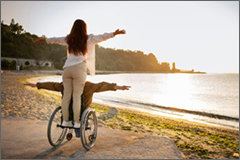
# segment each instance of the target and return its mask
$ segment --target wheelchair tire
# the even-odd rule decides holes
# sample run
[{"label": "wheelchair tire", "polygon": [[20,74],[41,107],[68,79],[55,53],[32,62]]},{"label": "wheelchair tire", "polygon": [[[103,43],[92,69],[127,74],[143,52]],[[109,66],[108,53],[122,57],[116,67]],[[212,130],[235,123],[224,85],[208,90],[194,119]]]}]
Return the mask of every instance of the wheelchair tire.
[{"label": "wheelchair tire", "polygon": [[60,106],[56,108],[52,114],[49,121],[47,131],[47,135],[49,143],[53,146],[57,146],[61,144],[62,140],[63,141],[68,129],[69,128],[62,128],[61,125],[63,120],[62,119],[62,113],[61,106]]},{"label": "wheelchair tire", "polygon": [[80,130],[81,140],[83,147],[87,150],[89,150],[95,145],[97,136],[97,118],[94,110],[90,108],[86,108],[83,113],[81,119],[81,125]]}]

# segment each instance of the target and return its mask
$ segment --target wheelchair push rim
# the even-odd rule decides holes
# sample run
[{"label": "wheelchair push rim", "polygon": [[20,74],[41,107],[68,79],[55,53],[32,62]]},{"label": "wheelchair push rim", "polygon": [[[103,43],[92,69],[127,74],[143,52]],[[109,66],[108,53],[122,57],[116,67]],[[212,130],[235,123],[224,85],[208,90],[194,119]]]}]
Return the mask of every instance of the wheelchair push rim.
[{"label": "wheelchair push rim", "polygon": [[61,144],[62,140],[63,141],[68,129],[69,128],[65,128],[61,127],[62,121],[62,114],[61,105],[54,110],[54,111],[51,116],[48,124],[47,135],[49,143],[53,146],[57,146]]},{"label": "wheelchair push rim", "polygon": [[81,125],[80,130],[81,140],[83,147],[87,150],[89,150],[95,145],[97,137],[97,118],[94,110],[90,108],[86,108],[88,109],[85,109],[82,115],[81,120]]}]

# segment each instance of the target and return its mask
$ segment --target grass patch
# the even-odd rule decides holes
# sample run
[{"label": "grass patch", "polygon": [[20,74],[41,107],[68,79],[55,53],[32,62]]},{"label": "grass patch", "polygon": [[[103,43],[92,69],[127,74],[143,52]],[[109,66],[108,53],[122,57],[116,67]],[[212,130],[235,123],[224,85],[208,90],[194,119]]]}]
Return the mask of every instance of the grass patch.
[{"label": "grass patch", "polygon": [[26,80],[29,79],[31,77],[27,78],[20,78],[19,81],[24,84],[30,83]]},{"label": "grass patch", "polygon": [[183,133],[182,134],[183,136],[189,139],[193,139],[192,138]]},{"label": "grass patch", "polygon": [[112,129],[114,125],[112,124],[107,124],[107,126],[111,127]]},{"label": "grass patch", "polygon": [[132,127],[130,126],[121,126],[122,128],[122,130],[131,131],[132,131]]},{"label": "grass patch", "polygon": [[215,145],[219,144],[219,147],[223,149],[229,148],[235,151],[239,150],[239,142],[236,141],[234,137],[230,137],[225,134],[221,135],[223,134],[217,134],[206,132],[201,131],[197,131],[196,134],[206,137],[210,138],[209,139],[209,141],[202,141],[210,145]]},{"label": "grass patch", "polygon": [[43,95],[47,95],[57,100],[61,101],[62,100],[62,96],[52,93],[49,92],[44,90],[39,90],[39,92],[45,94]]},{"label": "grass patch", "polygon": [[92,107],[95,111],[100,112],[108,112],[109,110],[109,108],[108,107],[104,107],[96,104],[94,103],[91,104],[91,109]]},{"label": "grass patch", "polygon": [[195,145],[187,144],[189,143],[185,142],[181,144],[176,145],[178,146],[177,147],[185,149],[189,149],[193,151],[196,151],[201,158],[206,159],[214,159],[211,157],[209,157],[209,154],[214,152],[209,152],[208,149],[205,149],[199,146]]}]

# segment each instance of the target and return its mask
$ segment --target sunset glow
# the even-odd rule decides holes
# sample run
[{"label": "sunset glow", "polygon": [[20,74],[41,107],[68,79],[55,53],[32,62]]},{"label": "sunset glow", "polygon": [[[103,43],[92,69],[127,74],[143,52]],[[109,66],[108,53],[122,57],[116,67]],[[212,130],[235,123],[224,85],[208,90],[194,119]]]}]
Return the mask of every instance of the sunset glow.
[{"label": "sunset glow", "polygon": [[239,73],[239,1],[179,1],[180,2],[172,1],[153,1],[149,2],[145,1],[112,1],[108,2],[104,1],[69,1],[1,1],[1,21],[9,25],[12,18],[23,27],[26,31],[39,36],[55,37],[67,35],[70,31],[73,22],[77,19],[81,19],[85,20],[88,26],[88,33],[99,34],[106,32],[112,32],[118,29],[125,29],[127,34],[116,38],[114,40],[103,42],[99,44],[104,47],[128,50],[138,50],[142,51],[146,54],[153,53],[157,58],[159,62],[163,62],[176,63],[176,68],[189,70],[193,69],[196,71],[228,73]]}]

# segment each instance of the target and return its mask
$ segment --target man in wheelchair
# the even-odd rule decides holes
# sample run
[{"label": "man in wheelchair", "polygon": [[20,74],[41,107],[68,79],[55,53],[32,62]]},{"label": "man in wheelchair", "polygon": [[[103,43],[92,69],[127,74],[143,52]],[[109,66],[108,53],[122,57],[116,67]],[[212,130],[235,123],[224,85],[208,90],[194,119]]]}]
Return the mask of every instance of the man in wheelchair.
[{"label": "man in wheelchair", "polygon": [[[83,116],[87,116],[82,112],[86,113],[88,112],[87,108],[91,107],[92,99],[95,92],[111,91],[122,90],[129,90],[130,86],[118,86],[117,84],[113,83],[102,82],[100,83],[92,83],[87,81],[84,88],[83,93],[80,98],[82,103],[79,120],[81,120],[82,115]],[[90,127],[88,124],[88,117],[87,120],[83,118],[83,126],[86,127],[84,130],[80,130],[80,128],[74,128],[75,133],[76,137],[81,138],[82,143],[84,148],[87,150],[91,149],[94,145],[96,141],[97,132],[94,132],[97,130],[96,126],[92,127],[91,122],[95,123],[94,121],[96,121],[96,116],[95,118],[89,118],[93,121],[90,121]],[[31,83],[25,84],[27,86],[36,87],[39,89],[43,89],[60,92],[63,94],[64,86],[63,88],[63,83],[51,82],[39,82],[35,84]],[[57,134],[53,136],[51,133],[51,129],[52,123],[51,123],[50,124],[50,130],[48,125],[48,137],[49,143],[53,146],[57,146],[62,142],[67,130],[63,130],[57,139],[55,137],[59,135]],[[69,106],[69,121],[73,120],[73,119],[72,99]],[[71,140],[72,138],[72,129],[70,129],[68,134],[67,135],[67,140]],[[60,108],[56,108],[56,109],[52,115],[49,122],[53,121],[52,116],[54,117],[59,109]],[[92,115],[91,113],[86,115],[88,116]],[[96,115],[94,113],[93,117]],[[59,127],[58,124],[57,127]],[[62,128],[61,125],[60,128]]]},{"label": "man in wheelchair", "polygon": [[[92,102],[93,94],[96,92],[110,91],[123,90],[129,90],[130,86],[119,86],[115,83],[102,82],[98,83],[94,83],[87,81],[86,81],[83,93],[80,98],[82,98],[82,104],[80,116],[80,118],[84,110],[90,106]],[[63,88],[63,83],[53,82],[39,82],[35,84],[31,83],[25,84],[27,86],[36,87],[39,89],[43,89],[60,92],[63,94],[64,86]],[[71,120],[73,116],[72,105],[71,106],[72,101],[71,101],[69,109],[69,120]]]}]

